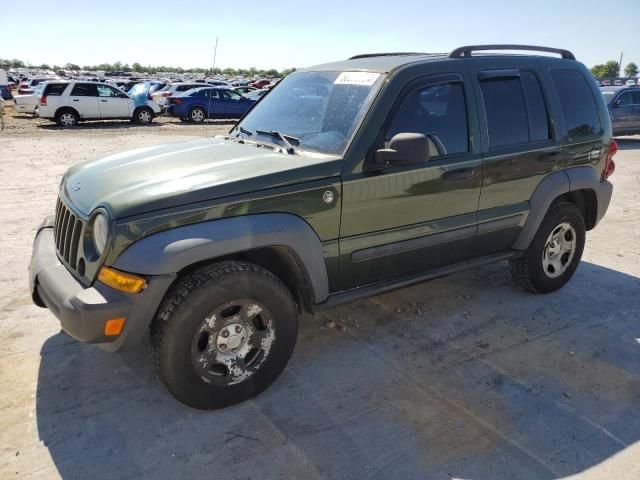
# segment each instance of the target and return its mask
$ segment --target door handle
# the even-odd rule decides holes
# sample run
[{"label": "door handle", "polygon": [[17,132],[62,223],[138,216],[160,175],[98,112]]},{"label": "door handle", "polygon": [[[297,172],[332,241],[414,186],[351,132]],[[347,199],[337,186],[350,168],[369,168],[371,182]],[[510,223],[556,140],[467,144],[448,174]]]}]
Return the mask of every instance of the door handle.
[{"label": "door handle", "polygon": [[108,100],[102,99],[101,102],[106,103],[107,101]]},{"label": "door handle", "polygon": [[72,101],[77,102],[80,100],[78,99],[72,99]]},{"label": "door handle", "polygon": [[444,181],[458,181],[468,179],[473,177],[476,172],[474,168],[460,168],[462,169],[451,170],[446,172],[441,176]]}]

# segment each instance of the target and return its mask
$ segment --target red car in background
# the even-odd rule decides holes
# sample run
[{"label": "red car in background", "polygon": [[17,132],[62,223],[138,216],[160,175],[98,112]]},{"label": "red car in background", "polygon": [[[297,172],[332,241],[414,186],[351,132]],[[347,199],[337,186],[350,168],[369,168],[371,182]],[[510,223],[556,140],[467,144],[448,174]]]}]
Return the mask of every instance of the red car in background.
[{"label": "red car in background", "polygon": [[271,81],[264,79],[250,83],[249,85],[256,88],[260,89],[265,88],[271,84]]}]

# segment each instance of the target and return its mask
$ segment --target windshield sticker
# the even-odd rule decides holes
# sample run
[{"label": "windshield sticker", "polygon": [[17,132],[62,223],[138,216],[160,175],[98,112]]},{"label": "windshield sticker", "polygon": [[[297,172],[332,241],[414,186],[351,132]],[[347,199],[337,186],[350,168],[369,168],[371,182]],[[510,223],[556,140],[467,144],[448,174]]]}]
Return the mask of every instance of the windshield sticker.
[{"label": "windshield sticker", "polygon": [[371,86],[377,80],[380,75],[379,73],[363,72],[342,72],[336,79],[334,82],[335,85],[354,85]]}]

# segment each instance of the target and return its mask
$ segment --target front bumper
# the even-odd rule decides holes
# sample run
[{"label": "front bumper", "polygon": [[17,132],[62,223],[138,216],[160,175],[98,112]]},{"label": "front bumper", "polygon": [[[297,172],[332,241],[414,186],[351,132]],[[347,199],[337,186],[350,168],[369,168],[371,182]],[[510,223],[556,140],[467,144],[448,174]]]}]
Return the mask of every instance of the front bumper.
[{"label": "front bumper", "polygon": [[[146,334],[159,305],[175,276],[159,276],[147,277],[147,288],[138,294],[129,294],[117,291],[97,281],[92,286],[87,288],[77,281],[58,259],[56,254],[53,233],[53,217],[47,217],[36,233],[29,270],[30,290],[35,304],[49,309],[59,320],[63,330],[79,341],[98,344],[105,349],[112,351],[131,348],[138,344]],[[123,332],[118,336],[105,336],[104,331],[105,322],[111,318],[127,318]]]}]

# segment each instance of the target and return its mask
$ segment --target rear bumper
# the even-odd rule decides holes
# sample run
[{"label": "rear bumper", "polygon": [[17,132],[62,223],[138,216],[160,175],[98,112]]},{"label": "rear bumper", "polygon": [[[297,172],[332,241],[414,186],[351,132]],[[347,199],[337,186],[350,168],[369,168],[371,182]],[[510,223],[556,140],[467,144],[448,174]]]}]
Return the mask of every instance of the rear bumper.
[{"label": "rear bumper", "polygon": [[[59,319],[62,329],[75,339],[89,343],[96,343],[107,350],[112,351],[131,348],[138,344],[147,333],[150,324],[165,293],[175,276],[161,276],[147,277],[148,287],[138,294],[128,294],[120,292],[98,282],[88,288],[81,284],[59,261],[56,255],[53,234],[53,218],[48,216],[38,230],[35,238],[29,271],[30,287],[33,300],[36,305],[47,308]],[[110,319],[122,317],[127,319],[122,333],[118,336],[105,336],[104,331],[105,322]]]},{"label": "rear bumper", "polygon": [[606,181],[599,182],[596,194],[597,196],[597,211],[596,224],[603,218],[608,208],[612,196],[613,186],[610,182],[605,180]]}]

